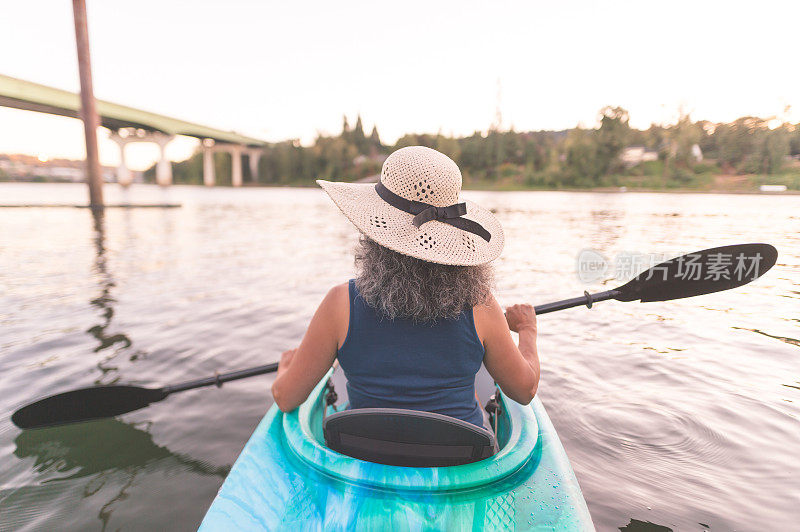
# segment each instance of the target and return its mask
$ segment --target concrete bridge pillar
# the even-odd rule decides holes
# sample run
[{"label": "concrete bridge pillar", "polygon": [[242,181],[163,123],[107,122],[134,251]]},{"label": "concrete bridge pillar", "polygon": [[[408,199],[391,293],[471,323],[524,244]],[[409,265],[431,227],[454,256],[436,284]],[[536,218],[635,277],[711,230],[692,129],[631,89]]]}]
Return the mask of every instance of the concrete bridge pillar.
[{"label": "concrete bridge pillar", "polygon": [[241,146],[235,145],[230,148],[232,160],[232,173],[231,178],[233,187],[242,187],[242,150]]},{"label": "concrete bridge pillar", "polygon": [[171,163],[166,157],[165,151],[166,147],[174,138],[174,136],[157,132],[152,134],[152,140],[157,143],[160,149],[160,156],[156,166],[156,184],[163,186],[168,186],[172,184],[172,167]]},{"label": "concrete bridge pillar", "polygon": [[[117,169],[117,180],[120,185],[127,188],[132,182],[133,177],[131,171],[127,166],[125,154],[125,147],[131,140],[128,135],[126,130],[122,130],[118,131],[112,131],[109,136],[118,146],[120,150],[120,163]],[[126,135],[122,136],[122,131],[126,131]]]},{"label": "concrete bridge pillar", "polygon": [[120,185],[124,187],[128,187],[132,183],[133,177],[131,170],[127,166],[125,155],[125,143],[119,143],[120,155],[120,163],[117,169],[117,180]]},{"label": "concrete bridge pillar", "polygon": [[258,182],[259,174],[259,163],[262,152],[261,150],[254,149],[249,151],[249,162],[251,178],[254,182]]},{"label": "concrete bridge pillar", "polygon": [[215,176],[214,151],[213,148],[215,142],[211,139],[205,139],[202,141],[203,159],[203,182],[205,186],[214,186],[216,181]]},{"label": "concrete bridge pillar", "polygon": [[149,131],[139,128],[129,127],[110,132],[110,139],[116,142],[120,149],[120,164],[117,170],[117,179],[120,185],[127,187],[132,183],[133,175],[127,164],[125,154],[125,148],[127,144],[137,142],[153,142],[159,145],[160,157],[156,164],[156,181],[159,185],[168,186],[172,184],[172,168],[171,163],[166,157],[165,151],[166,147],[175,137],[158,131]]}]

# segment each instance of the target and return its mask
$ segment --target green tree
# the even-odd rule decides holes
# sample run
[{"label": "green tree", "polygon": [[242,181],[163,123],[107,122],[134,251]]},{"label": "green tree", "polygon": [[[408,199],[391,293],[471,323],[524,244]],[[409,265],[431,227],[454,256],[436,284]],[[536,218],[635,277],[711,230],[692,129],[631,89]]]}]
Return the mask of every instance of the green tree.
[{"label": "green tree", "polygon": [[435,149],[443,153],[449,157],[458,164],[460,158],[461,150],[457,139],[445,136],[440,134],[437,135]]},{"label": "green tree", "polygon": [[789,155],[796,156],[800,155],[800,123],[793,125],[789,125],[788,127],[790,134],[790,150]]},{"label": "green tree", "polygon": [[364,132],[363,127],[362,119],[359,113],[357,117],[357,121],[355,126],[352,131],[351,140],[360,154],[369,154],[369,144]]},{"label": "green tree", "polygon": [[718,147],[718,157],[719,161],[727,171],[737,170],[748,171],[759,171],[761,166],[761,145],[764,141],[764,134],[768,128],[765,120],[752,116],[739,118],[732,123],[720,124],[715,131],[716,142]]},{"label": "green tree", "polygon": [[597,166],[600,175],[604,175],[612,171],[622,169],[618,158],[622,151],[628,144],[630,132],[628,111],[620,107],[605,106],[600,113],[600,126],[596,138],[597,146],[596,150]]},{"label": "green tree", "polygon": [[599,152],[599,144],[596,137],[596,132],[579,128],[575,128],[568,133],[565,143],[565,166],[563,172],[563,182],[568,185],[575,186],[595,186],[603,174],[605,161]]},{"label": "green tree", "polygon": [[779,127],[767,132],[764,147],[764,160],[765,164],[764,173],[771,174],[779,173],[783,165],[785,157],[790,154],[791,125],[787,124],[783,124]]},{"label": "green tree", "polygon": [[382,152],[384,147],[381,141],[376,125],[374,125],[369,139],[370,147],[371,154],[376,154]]},{"label": "green tree", "polygon": [[347,117],[346,115],[343,115],[343,121],[342,130],[340,136],[343,140],[349,141],[351,136],[351,132]]}]

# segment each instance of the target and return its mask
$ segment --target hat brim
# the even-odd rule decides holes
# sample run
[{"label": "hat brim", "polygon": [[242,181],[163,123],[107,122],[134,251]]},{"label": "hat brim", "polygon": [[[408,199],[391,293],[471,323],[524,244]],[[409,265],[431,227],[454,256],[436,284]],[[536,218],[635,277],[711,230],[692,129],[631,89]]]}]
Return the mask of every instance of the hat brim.
[{"label": "hat brim", "polygon": [[316,180],[343,213],[362,233],[383,246],[403,254],[430,262],[451,265],[478,265],[488,263],[499,256],[504,246],[504,236],[500,222],[490,211],[471,201],[466,200],[467,212],[463,217],[477,222],[492,235],[488,242],[479,236],[446,223],[435,220],[428,221],[418,228],[412,224],[413,215],[389,205],[378,195],[374,184],[348,183]]}]

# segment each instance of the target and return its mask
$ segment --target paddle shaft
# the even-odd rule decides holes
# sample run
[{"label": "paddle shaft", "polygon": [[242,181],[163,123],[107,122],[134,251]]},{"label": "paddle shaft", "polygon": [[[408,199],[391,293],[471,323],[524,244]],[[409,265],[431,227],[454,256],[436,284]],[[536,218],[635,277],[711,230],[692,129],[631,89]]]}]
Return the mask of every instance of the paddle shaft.
[{"label": "paddle shaft", "polygon": [[223,383],[277,371],[278,363],[270,364],[216,375],[212,377],[190,381],[178,384],[167,386],[161,389],[165,395],[208,386],[215,385],[221,387]]},{"label": "paddle shaft", "polygon": [[585,292],[583,296],[578,297],[545,304],[534,307],[535,313],[539,315],[574,307],[584,305],[591,309],[594,302],[602,301],[614,298],[619,295],[619,290],[611,290],[592,294]]},{"label": "paddle shaft", "polygon": [[[183,391],[214,385],[220,387],[223,383],[277,371],[278,363],[271,364],[220,374],[214,376],[163,387],[162,391],[167,395]],[[619,293],[616,289],[592,294],[585,292],[583,296],[545,304],[534,307],[537,315],[544,314],[578,306],[584,305],[590,308],[594,302],[612,299]]]},{"label": "paddle shaft", "polygon": [[[580,297],[545,304],[534,307],[537,314],[544,314],[578,306],[592,307],[593,303],[610,299],[626,302],[638,300],[643,302],[672,300],[731,289],[749,283],[762,275],[777,262],[777,250],[771,245],[754,243],[713,248],[675,258],[652,267],[619,288],[593,294],[586,292]],[[12,421],[21,428],[54,425],[115,416],[136,410],[162,400],[173,393],[214,385],[220,387],[223,383],[277,371],[278,363],[249,368],[155,389],[124,385],[115,385],[81,389],[50,396],[20,409],[12,415]],[[705,276],[701,269],[705,265]]]}]

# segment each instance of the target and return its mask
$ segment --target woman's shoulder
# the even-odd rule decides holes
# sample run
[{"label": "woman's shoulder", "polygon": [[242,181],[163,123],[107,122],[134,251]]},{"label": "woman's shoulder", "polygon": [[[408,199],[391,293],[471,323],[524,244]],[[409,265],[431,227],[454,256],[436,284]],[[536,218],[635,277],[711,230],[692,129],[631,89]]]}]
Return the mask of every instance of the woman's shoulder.
[{"label": "woman's shoulder", "polygon": [[351,281],[348,281],[334,286],[327,292],[326,299],[331,299],[331,302],[341,304],[341,303],[349,301],[349,286]]},{"label": "woman's shoulder", "polygon": [[497,331],[502,330],[502,326],[505,321],[504,313],[499,303],[491,292],[484,301],[473,307],[473,315],[476,331],[482,342],[488,336],[490,336]]},{"label": "woman's shoulder", "polygon": [[494,316],[495,318],[498,314],[502,315],[503,313],[501,306],[493,294],[489,293],[485,300],[473,307],[473,312],[476,317],[479,315],[483,317],[489,317]]},{"label": "woman's shoulder", "polygon": [[319,308],[316,313],[323,321],[333,326],[335,335],[337,339],[337,344],[340,348],[346,337],[349,325],[350,300],[349,295],[349,282],[345,282],[334,286],[328,291]]},{"label": "woman's shoulder", "polygon": [[349,293],[348,282],[331,287],[328,291],[320,304],[317,312],[322,314],[324,318],[329,318],[334,314],[340,314],[349,310]]}]

